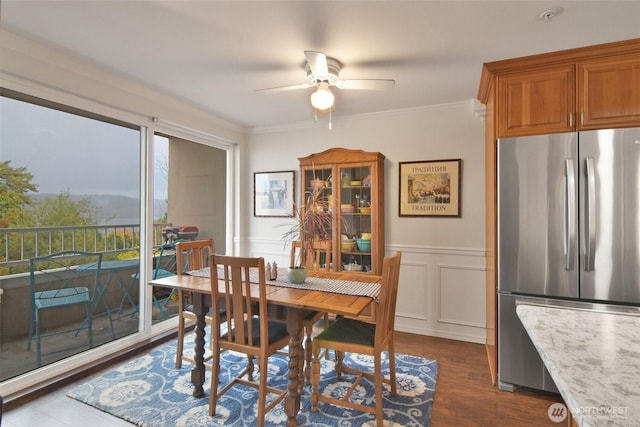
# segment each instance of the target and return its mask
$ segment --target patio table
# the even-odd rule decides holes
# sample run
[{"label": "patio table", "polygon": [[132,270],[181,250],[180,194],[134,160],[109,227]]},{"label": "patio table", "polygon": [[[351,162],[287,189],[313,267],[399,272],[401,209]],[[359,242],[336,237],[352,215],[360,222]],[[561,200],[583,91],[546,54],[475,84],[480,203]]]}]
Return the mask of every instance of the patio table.
[{"label": "patio table", "polygon": [[[101,304],[104,308],[105,312],[99,315],[106,314],[109,318],[113,340],[115,340],[115,334],[112,317],[112,311],[107,302],[105,296],[108,289],[114,278],[115,278],[119,286],[123,291],[123,295],[118,310],[121,310],[125,300],[127,299],[131,302],[133,306],[137,306],[130,294],[131,283],[125,283],[119,273],[124,270],[134,269],[139,267],[139,259],[126,259],[122,260],[117,260],[103,261],[100,266],[100,272],[108,272],[104,281],[99,281],[93,295],[93,303],[94,317],[96,311]],[[89,263],[78,266],[78,271],[82,271],[91,272],[97,268],[97,263]]]}]

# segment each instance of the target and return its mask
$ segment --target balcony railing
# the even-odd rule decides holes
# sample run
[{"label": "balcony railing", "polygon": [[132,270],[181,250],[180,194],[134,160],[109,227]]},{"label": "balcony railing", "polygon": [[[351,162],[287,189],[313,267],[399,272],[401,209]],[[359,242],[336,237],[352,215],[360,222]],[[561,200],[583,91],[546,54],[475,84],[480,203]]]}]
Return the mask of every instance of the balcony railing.
[{"label": "balcony railing", "polygon": [[[47,255],[65,250],[75,250],[116,254],[124,252],[140,250],[140,224],[125,224],[123,225],[68,226],[54,227],[18,228],[0,228],[0,276],[3,270],[29,263],[29,258]],[[155,247],[163,243],[162,229],[170,224],[161,223],[153,225],[153,242]]]}]

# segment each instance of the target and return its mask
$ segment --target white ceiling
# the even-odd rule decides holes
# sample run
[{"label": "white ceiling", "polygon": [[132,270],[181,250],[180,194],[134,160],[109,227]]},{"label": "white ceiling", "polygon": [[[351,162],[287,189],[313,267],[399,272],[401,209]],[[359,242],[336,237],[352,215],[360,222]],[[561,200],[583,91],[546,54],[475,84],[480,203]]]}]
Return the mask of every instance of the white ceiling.
[{"label": "white ceiling", "polygon": [[[394,78],[397,86],[389,92],[336,90],[335,116],[354,115],[455,102],[476,98],[482,63],[503,59],[640,37],[640,0],[572,1],[488,1],[400,1],[216,1],[175,0],[169,1],[59,0],[1,0],[0,25],[11,32],[51,44],[95,62],[249,128],[260,128],[314,119],[309,100],[312,89],[257,95],[253,90],[305,82],[304,50],[321,51],[343,63],[341,78]],[[549,22],[537,19],[540,12],[553,7],[562,7],[564,11]]]}]

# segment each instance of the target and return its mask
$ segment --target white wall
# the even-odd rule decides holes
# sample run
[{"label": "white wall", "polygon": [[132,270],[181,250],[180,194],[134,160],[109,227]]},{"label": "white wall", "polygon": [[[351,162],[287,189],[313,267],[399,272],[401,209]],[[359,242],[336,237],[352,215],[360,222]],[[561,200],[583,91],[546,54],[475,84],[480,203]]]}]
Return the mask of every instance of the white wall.
[{"label": "white wall", "polygon": [[[399,330],[481,343],[485,342],[485,282],[484,147],[484,122],[475,115],[473,101],[340,119],[334,116],[332,130],[328,129],[326,116],[317,121],[285,128],[259,130],[250,135],[241,179],[251,184],[254,172],[296,170],[296,198],[299,198],[299,176],[298,158],[333,147],[379,151],[385,155],[385,183],[386,253],[390,254],[398,250],[403,252],[396,325]],[[398,214],[399,162],[462,158],[461,218],[436,218],[432,217],[400,218]],[[241,245],[247,255],[260,254],[285,266],[287,259],[280,237],[284,229],[277,226],[287,222],[287,218],[254,218],[250,208],[242,217],[245,233]],[[253,186],[243,186],[241,197],[245,206],[252,208]]]}]

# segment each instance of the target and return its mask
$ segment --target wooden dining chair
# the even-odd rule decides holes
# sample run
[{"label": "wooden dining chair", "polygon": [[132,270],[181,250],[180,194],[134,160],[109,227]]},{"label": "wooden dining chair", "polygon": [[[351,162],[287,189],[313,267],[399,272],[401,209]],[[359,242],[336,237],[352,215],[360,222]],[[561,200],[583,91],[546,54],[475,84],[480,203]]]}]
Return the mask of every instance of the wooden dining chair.
[{"label": "wooden dining chair", "polygon": [[[324,328],[328,327],[329,323],[328,312],[311,311],[304,316],[303,325],[305,336],[304,346],[305,352],[304,351],[305,358],[304,377],[307,384],[311,383],[312,334],[314,326],[320,319],[324,319]],[[331,240],[324,240],[322,241],[314,241],[312,246],[313,250],[311,253],[307,253],[306,259],[304,263],[308,271],[310,270],[321,271],[331,271]],[[295,261],[298,253],[302,249],[303,241],[292,241],[290,265],[295,265]],[[328,359],[328,352],[325,354]]]},{"label": "wooden dining chair", "polygon": [[[212,337],[213,349],[211,385],[209,411],[210,417],[215,414],[218,399],[235,384],[240,384],[258,389],[258,406],[256,422],[259,427],[264,425],[265,415],[286,396],[288,389],[280,390],[268,385],[268,357],[276,353],[288,344],[290,339],[285,323],[271,320],[260,313],[267,313],[267,294],[264,258],[250,258],[213,255],[211,259],[211,295],[213,307],[219,307],[221,303],[226,307],[227,329],[223,334],[220,324],[220,315],[218,311],[213,310],[213,322]],[[246,354],[248,358],[247,366],[218,391],[220,368],[220,353],[225,350],[230,350]],[[259,366],[259,383],[253,380],[254,367],[253,358],[258,358]],[[267,392],[277,396],[266,405]],[[257,277],[257,283],[250,283],[251,277]],[[218,288],[223,285],[224,291]]]},{"label": "wooden dining chair", "polygon": [[[313,251],[307,254],[304,264],[308,270],[320,270],[331,271],[331,240],[321,240],[317,241],[314,241],[312,247]],[[303,241],[293,241],[291,245],[290,265],[292,266],[296,265],[296,259],[298,254],[302,249],[303,245]]]},{"label": "wooden dining chair", "polygon": [[[181,241],[176,244],[176,256],[177,274],[181,275],[189,271],[201,269],[209,266],[210,257],[214,252],[214,243],[213,239],[202,239],[193,241]],[[192,300],[189,294],[181,291],[178,291],[178,330],[176,360],[176,369],[182,368],[182,360],[195,365],[194,359],[184,354],[184,341],[186,322],[195,322],[196,316],[191,307],[187,304],[187,300]],[[211,315],[206,315],[204,320],[210,328],[213,320]]]},{"label": "wooden dining chair", "polygon": [[[382,389],[383,383],[390,384],[391,395],[396,395],[395,356],[394,347],[394,335],[395,313],[400,270],[401,252],[397,252],[395,256],[383,258],[381,286],[375,322],[371,323],[349,318],[340,318],[313,339],[312,393],[311,398],[312,411],[317,411],[319,401],[375,414],[377,427],[383,427],[383,408]],[[334,350],[336,354],[335,368],[338,379],[342,378],[343,372],[356,376],[351,386],[340,399],[327,394],[320,394],[319,386],[320,376],[320,349]],[[375,407],[365,405],[350,399],[353,392],[364,377],[373,381],[375,386]],[[343,364],[344,352],[357,353],[374,357],[374,372],[361,371]],[[389,378],[382,377],[382,352],[388,349],[389,369]]]}]

